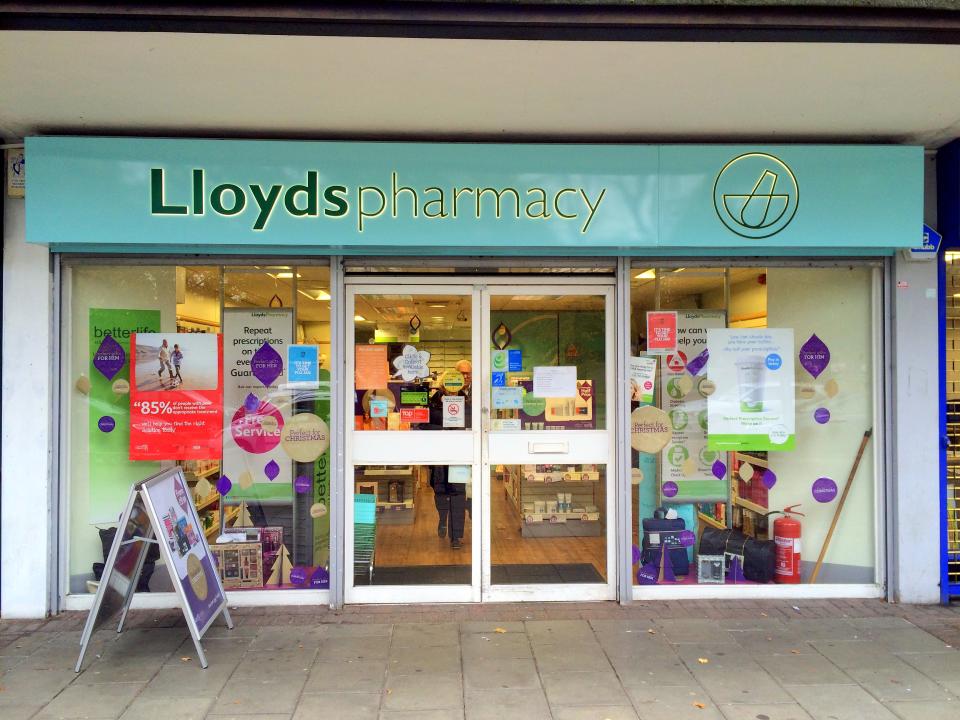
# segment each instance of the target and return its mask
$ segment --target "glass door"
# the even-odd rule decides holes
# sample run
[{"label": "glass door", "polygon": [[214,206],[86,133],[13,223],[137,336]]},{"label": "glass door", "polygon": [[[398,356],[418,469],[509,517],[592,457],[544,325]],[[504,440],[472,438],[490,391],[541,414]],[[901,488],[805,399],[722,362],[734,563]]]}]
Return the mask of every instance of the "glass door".
[{"label": "glass door", "polygon": [[489,285],[482,297],[484,350],[482,360],[483,506],[490,509],[484,521],[482,593],[487,600],[582,600],[616,598],[614,462],[614,361],[613,286],[529,285],[518,288],[516,282],[509,285]]},{"label": "glass door", "polygon": [[613,599],[616,595],[613,473],[613,285],[607,282],[567,284],[515,278],[487,278],[472,284],[411,279],[403,284],[348,284],[347,378],[354,384],[347,396],[346,474],[346,602],[440,602]]},{"label": "glass door", "polygon": [[478,486],[480,451],[479,410],[473,401],[473,367],[477,364],[479,293],[472,285],[404,285],[348,285],[347,302],[348,331],[347,374],[354,386],[347,396],[346,416],[354,422],[348,429],[346,447],[346,568],[345,601],[350,602],[467,602],[480,600],[480,532],[474,532],[479,511],[473,489]]}]

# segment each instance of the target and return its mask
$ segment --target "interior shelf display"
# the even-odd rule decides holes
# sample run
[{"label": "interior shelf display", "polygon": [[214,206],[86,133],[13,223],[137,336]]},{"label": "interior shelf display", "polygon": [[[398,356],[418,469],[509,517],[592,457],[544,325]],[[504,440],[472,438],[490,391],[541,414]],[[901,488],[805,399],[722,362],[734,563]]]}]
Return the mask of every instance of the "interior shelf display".
[{"label": "interior shelf display", "polygon": [[589,536],[600,536],[604,532],[600,509],[605,501],[604,494],[605,480],[602,465],[558,465],[508,466],[504,467],[504,480],[507,496],[516,507],[521,517],[521,533],[523,537]]},{"label": "interior shelf display", "polygon": [[358,468],[355,477],[355,494],[371,494],[376,496],[377,522],[382,524],[405,525],[414,523],[415,497],[417,479],[414,466],[386,466]]}]

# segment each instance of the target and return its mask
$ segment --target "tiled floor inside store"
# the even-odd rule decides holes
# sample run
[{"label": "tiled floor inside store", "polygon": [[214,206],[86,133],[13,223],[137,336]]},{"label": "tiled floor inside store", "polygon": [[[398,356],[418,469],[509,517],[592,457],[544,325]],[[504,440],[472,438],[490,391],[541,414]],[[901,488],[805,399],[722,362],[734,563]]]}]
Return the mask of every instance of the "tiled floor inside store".
[{"label": "tiled floor inside store", "polygon": [[81,674],[73,673],[84,614],[72,612],[43,622],[0,621],[0,718],[217,718],[448,719],[553,719],[736,720],[958,719],[960,709],[960,608],[902,606],[873,601],[821,601],[792,602],[753,601],[636,603],[625,607],[609,604],[545,604],[458,606],[351,607],[339,612],[313,608],[236,609],[232,632],[218,622],[203,640],[210,667],[201,669],[181,619],[172,611],[134,611],[123,634],[98,630]]}]

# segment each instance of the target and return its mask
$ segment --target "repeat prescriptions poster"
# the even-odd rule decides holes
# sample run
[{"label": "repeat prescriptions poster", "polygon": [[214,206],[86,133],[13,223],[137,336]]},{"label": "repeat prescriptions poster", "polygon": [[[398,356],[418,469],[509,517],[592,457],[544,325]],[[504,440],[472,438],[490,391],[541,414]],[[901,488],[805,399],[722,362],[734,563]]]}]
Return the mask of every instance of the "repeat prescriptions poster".
[{"label": "repeat prescriptions poster", "polygon": [[709,373],[716,390],[708,397],[708,449],[718,451],[787,451],[795,448],[795,411],[794,348],[793,329],[708,329]]}]

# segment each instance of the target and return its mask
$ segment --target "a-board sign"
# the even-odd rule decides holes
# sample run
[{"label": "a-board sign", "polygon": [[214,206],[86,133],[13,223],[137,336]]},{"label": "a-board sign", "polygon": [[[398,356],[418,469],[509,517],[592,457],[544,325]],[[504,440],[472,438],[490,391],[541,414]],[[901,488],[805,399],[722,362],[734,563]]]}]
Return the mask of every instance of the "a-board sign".
[{"label": "a-board sign", "polygon": [[157,543],[182,609],[202,667],[208,667],[199,639],[222,611],[228,627],[233,627],[226,604],[226,598],[213,556],[207,542],[181,468],[163,470],[132,487],[107,559],[96,595],[81,638],[81,651],[75,669],[79,673],[88,643],[94,631],[117,613],[121,613],[117,632],[121,632],[150,544]]}]

